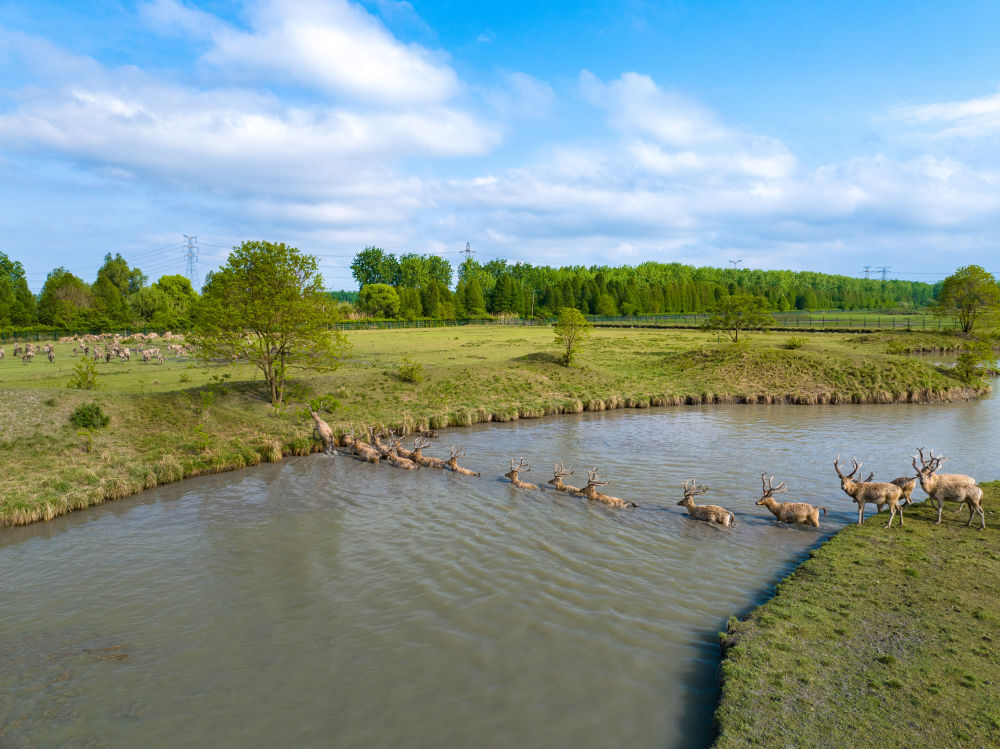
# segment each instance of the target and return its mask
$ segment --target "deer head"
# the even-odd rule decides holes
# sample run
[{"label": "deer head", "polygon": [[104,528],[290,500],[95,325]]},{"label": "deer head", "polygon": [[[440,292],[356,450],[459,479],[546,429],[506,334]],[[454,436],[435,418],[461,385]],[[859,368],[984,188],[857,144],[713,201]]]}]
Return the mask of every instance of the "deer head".
[{"label": "deer head", "polygon": [[456,460],[466,455],[465,451],[459,446],[452,446],[451,451],[450,460]]},{"label": "deer head", "polygon": [[861,465],[855,458],[851,458],[855,469],[850,474],[844,475],[840,468],[840,457],[838,453],[837,459],[835,461],[835,469],[841,480],[842,489],[846,491],[848,487],[850,487],[856,483],[853,479],[855,475],[859,472]]},{"label": "deer head", "polygon": [[[768,477],[766,473],[762,473],[762,486],[763,496],[754,504],[759,505],[767,504],[768,500],[775,501],[772,494],[779,492],[786,491],[785,484],[787,483],[783,480],[777,487],[773,486],[773,475]],[[839,463],[839,455],[838,460]],[[838,471],[839,474],[839,466]]]},{"label": "deer head", "polygon": [[693,478],[690,482],[686,481],[682,482],[684,493],[683,499],[676,504],[683,505],[693,502],[693,497],[705,493],[711,488],[707,486],[698,487],[695,480]]},{"label": "deer head", "polygon": [[429,440],[423,437],[417,437],[414,441],[414,452],[419,452],[430,444]]},{"label": "deer head", "polygon": [[599,480],[598,470],[595,466],[592,470],[588,471],[588,476],[587,489],[594,487],[607,485],[610,482]]},{"label": "deer head", "polygon": [[917,472],[917,478],[929,476],[938,470],[938,468],[949,458],[946,456],[934,456],[932,447],[929,452],[929,456],[925,458],[922,447],[918,447],[919,458],[921,465],[917,467],[917,456],[911,456],[913,466]]}]

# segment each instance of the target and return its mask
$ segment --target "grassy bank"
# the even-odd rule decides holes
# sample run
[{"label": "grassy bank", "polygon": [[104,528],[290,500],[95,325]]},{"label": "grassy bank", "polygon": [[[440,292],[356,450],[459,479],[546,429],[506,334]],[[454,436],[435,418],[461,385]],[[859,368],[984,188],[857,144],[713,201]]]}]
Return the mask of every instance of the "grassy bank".
[{"label": "grassy bank", "polygon": [[716,747],[775,746],[1000,746],[1000,590],[996,582],[1000,577],[1000,481],[984,485],[987,530],[964,527],[968,515],[955,515],[947,508],[942,526],[933,526],[937,512],[926,502],[907,511],[905,528],[887,530],[871,519],[862,527],[848,526],[816,550],[792,575],[778,585],[775,596],[742,621],[732,621],[724,640],[722,699],[716,715],[720,732]]},{"label": "grassy bank", "polygon": [[[55,364],[40,359],[26,365],[10,357],[0,365],[0,525],[34,522],[193,475],[227,470],[314,450],[310,424],[295,405],[317,395],[333,395],[340,404],[325,416],[335,430],[377,424],[408,428],[455,426],[609,408],[712,402],[820,403],[922,401],[975,397],[946,371],[886,351],[908,347],[930,348],[954,339],[936,334],[881,333],[873,340],[845,334],[812,334],[800,349],[786,349],[787,333],[756,334],[748,346],[730,346],[715,335],[697,331],[597,330],[581,351],[578,367],[559,366],[551,328],[464,327],[443,329],[351,332],[354,355],[337,373],[301,377],[292,386],[290,407],[277,411],[268,404],[263,384],[250,367],[168,360],[164,364],[122,363],[99,364],[100,391],[66,390],[74,360],[71,345],[57,346]],[[75,429],[68,421],[74,408],[95,400],[112,416],[109,427],[90,431]],[[396,369],[406,356],[423,367],[421,382],[403,382]]]}]

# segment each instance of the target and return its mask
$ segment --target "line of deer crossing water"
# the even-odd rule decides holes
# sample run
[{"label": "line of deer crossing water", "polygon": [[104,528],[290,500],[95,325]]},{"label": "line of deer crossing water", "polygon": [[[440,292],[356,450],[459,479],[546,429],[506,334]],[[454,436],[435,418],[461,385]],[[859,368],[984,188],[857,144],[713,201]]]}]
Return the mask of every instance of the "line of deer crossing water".
[{"label": "line of deer crossing water", "polygon": [[[115,747],[281,743],[292,745],[455,747],[477,746],[688,747],[707,744],[717,695],[718,633],[729,615],[741,613],[770,594],[773,584],[828,535],[856,519],[856,507],[842,491],[831,461],[836,454],[856,456],[881,478],[906,473],[915,444],[950,454],[949,470],[992,479],[999,465],[1000,401],[950,404],[866,406],[706,406],[581,414],[445,431],[422,452],[444,459],[451,444],[462,444],[465,464],[482,478],[432,470],[405,471],[337,455],[296,458],[235,473],[194,479],[46,523],[0,530],[0,737],[14,744],[94,743]],[[597,465],[609,491],[640,506],[618,510],[561,492],[516,490],[502,475],[514,455],[585,470]],[[757,502],[762,471],[786,481],[786,498],[828,507],[819,527],[778,524]],[[735,515],[733,527],[697,522],[677,503],[690,480],[712,485],[711,497]],[[944,522],[966,521],[946,512]]]}]

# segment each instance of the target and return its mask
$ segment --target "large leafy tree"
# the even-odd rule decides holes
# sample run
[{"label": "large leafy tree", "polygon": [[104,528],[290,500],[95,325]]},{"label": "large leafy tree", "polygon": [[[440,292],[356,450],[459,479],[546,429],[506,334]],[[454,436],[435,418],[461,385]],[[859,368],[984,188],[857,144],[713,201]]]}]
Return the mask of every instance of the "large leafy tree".
[{"label": "large leafy tree", "polygon": [[560,311],[558,319],[554,325],[555,341],[564,350],[560,360],[563,365],[569,367],[578,350],[580,343],[592,332],[593,326],[578,309],[564,306]]},{"label": "large leafy tree", "polygon": [[208,276],[200,300],[195,304],[191,338],[204,358],[248,362],[260,369],[270,392],[271,403],[282,404],[290,369],[297,368],[319,371],[333,371],[349,353],[350,345],[343,334],[329,329],[336,316],[336,303],[324,290],[316,259],[282,243],[249,241],[234,249],[224,266]]},{"label": "large leafy tree", "polygon": [[358,305],[361,310],[377,317],[391,318],[398,316],[400,309],[400,298],[395,288],[387,284],[374,283],[362,286],[359,294]]},{"label": "large leafy tree", "polygon": [[741,331],[752,330],[761,330],[773,326],[774,320],[771,314],[766,310],[766,300],[760,297],[746,296],[726,296],[719,299],[712,311],[711,316],[706,323],[707,328],[721,330],[730,337],[733,342],[738,342]]},{"label": "large leafy tree", "polygon": [[978,320],[1000,309],[1000,287],[994,277],[979,265],[968,265],[958,269],[944,280],[934,308],[936,313],[947,316],[955,316],[963,332],[970,333]]},{"label": "large leafy tree", "polygon": [[28,286],[24,269],[21,263],[17,261],[11,261],[6,254],[0,252],[0,325],[11,325],[23,326],[31,324],[35,319],[36,309],[35,298]]},{"label": "large leafy tree", "polygon": [[352,275],[361,287],[370,284],[384,284],[392,286],[399,286],[401,279],[401,273],[400,264],[394,255],[374,246],[369,246],[356,255],[351,265]]},{"label": "large leafy tree", "polygon": [[40,322],[67,328],[85,324],[89,319],[93,299],[90,286],[64,268],[59,267],[49,273],[38,300],[38,317]]}]

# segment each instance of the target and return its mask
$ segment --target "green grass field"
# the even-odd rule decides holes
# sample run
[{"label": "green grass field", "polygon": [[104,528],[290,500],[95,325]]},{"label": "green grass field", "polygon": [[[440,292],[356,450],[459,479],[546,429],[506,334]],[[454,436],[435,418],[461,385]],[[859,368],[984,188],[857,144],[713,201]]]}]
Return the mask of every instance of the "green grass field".
[{"label": "green grass field", "polygon": [[905,527],[888,530],[871,518],[862,526],[849,526],[811,553],[811,557],[778,586],[774,597],[741,621],[732,621],[724,639],[729,644],[722,663],[723,693],[716,717],[720,733],[716,747],[972,747],[1000,747],[1000,567],[1000,529],[997,525],[1000,482],[984,484],[987,529],[966,528],[967,513],[955,514],[947,507],[942,525],[935,527],[936,511],[927,501],[907,510]]}]

